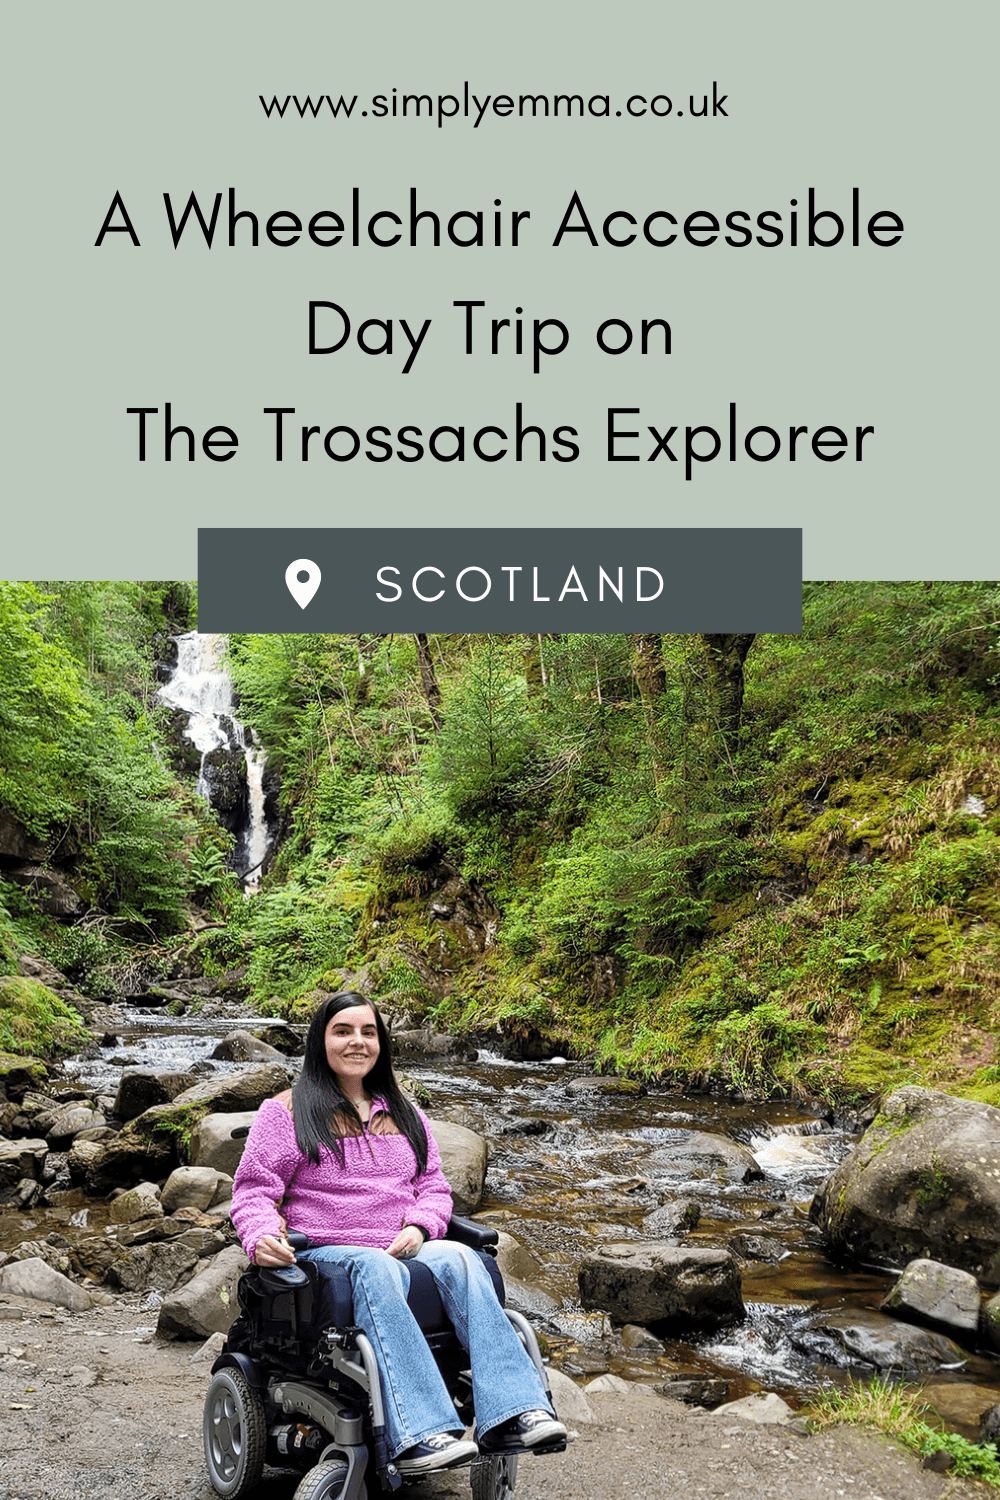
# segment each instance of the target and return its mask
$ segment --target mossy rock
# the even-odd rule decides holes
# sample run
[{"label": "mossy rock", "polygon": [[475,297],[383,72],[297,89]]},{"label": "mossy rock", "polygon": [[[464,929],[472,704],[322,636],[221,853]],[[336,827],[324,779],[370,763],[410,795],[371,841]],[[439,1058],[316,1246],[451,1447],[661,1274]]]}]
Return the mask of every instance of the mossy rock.
[{"label": "mossy rock", "polygon": [[0,1095],[20,1104],[28,1090],[37,1089],[44,1083],[48,1076],[48,1070],[44,1061],[38,1058],[29,1056],[19,1056],[4,1052],[0,1054]]},{"label": "mossy rock", "polygon": [[935,1260],[975,1275],[983,1285],[1000,1286],[1000,1248],[994,1228],[1000,1217],[1000,1112],[990,1106],[910,1085],[892,1093],[857,1147],[825,1183],[816,1201],[816,1216],[836,1257],[895,1267],[915,1257]]},{"label": "mossy rock", "polygon": [[89,1041],[90,1037],[78,1013],[38,980],[16,975],[2,975],[0,979],[0,1046],[5,1052],[23,1056],[53,1058],[79,1049]]}]

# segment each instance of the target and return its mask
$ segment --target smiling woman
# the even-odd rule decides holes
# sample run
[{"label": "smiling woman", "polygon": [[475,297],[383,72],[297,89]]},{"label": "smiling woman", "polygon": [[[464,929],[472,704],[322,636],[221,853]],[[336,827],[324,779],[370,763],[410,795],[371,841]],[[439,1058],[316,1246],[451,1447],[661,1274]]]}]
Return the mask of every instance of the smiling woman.
[{"label": "smiling woman", "polygon": [[[392,1071],[390,1038],[378,1011],[361,994],[346,992],[323,1001],[310,1024],[300,1078],[291,1092],[264,1102],[255,1120],[235,1179],[232,1218],[248,1256],[259,1266],[289,1266],[296,1260],[287,1232],[307,1235],[311,1247],[298,1255],[323,1268],[343,1267],[351,1281],[354,1318],[370,1340],[379,1367],[390,1453],[401,1473],[417,1474],[468,1460],[479,1452],[516,1452],[565,1440],[565,1429],[552,1413],[541,1378],[499,1303],[489,1275],[474,1251],[445,1237],[453,1200],[427,1120],[401,1091]],[[465,1441],[454,1404],[429,1347],[406,1301],[411,1278],[405,1263],[418,1259],[428,1269],[457,1335],[469,1353],[478,1437]]]}]

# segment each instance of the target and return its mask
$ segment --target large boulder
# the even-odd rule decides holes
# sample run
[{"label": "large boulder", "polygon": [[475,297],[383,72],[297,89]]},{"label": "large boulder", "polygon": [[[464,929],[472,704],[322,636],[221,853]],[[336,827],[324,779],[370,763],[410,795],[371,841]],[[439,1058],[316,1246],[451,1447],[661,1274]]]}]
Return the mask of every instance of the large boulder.
[{"label": "large boulder", "polygon": [[218,1043],[211,1055],[213,1059],[219,1060],[245,1062],[266,1062],[279,1061],[284,1054],[266,1041],[260,1039],[244,1029],[237,1029]]},{"label": "large boulder", "polygon": [[39,1258],[30,1258],[9,1263],[0,1269],[0,1292],[10,1295],[20,1296],[63,1307],[72,1312],[85,1312],[95,1305],[95,1298]]},{"label": "large boulder", "polygon": [[209,1113],[233,1111],[254,1112],[263,1101],[286,1088],[290,1077],[284,1067],[268,1064],[237,1074],[209,1079],[177,1094],[172,1102],[152,1106],[132,1121],[111,1141],[101,1146],[101,1155],[88,1163],[84,1179],[88,1193],[104,1194],[116,1187],[130,1186],[139,1180],[167,1175],[187,1151],[192,1134],[200,1120]]},{"label": "large boulder", "polygon": [[110,1266],[107,1272],[108,1282],[130,1292],[169,1291],[192,1272],[198,1262],[198,1254],[190,1246],[174,1241],[133,1246]]},{"label": "large boulder", "polygon": [[104,1115],[89,1104],[73,1102],[61,1105],[52,1111],[37,1115],[33,1123],[36,1130],[44,1134],[54,1149],[66,1149],[70,1141],[81,1132],[107,1124]]},{"label": "large boulder", "polygon": [[488,1155],[487,1142],[482,1136],[460,1125],[433,1118],[430,1123],[432,1133],[440,1152],[443,1172],[452,1190],[455,1212],[463,1215],[475,1212],[482,1199]]},{"label": "large boulder", "polygon": [[256,1110],[264,1101],[287,1088],[292,1077],[286,1068],[278,1064],[268,1063],[238,1074],[230,1074],[208,1079],[178,1094],[172,1103],[177,1107],[199,1108],[204,1105],[203,1113]]},{"label": "large boulder", "polygon": [[69,1155],[70,1171],[75,1181],[80,1181],[90,1195],[103,1195],[116,1189],[163,1176],[176,1164],[176,1139],[169,1135],[145,1137],[132,1133],[131,1127],[127,1127],[108,1142],[75,1141]]},{"label": "large boulder", "polygon": [[202,1118],[192,1131],[189,1151],[190,1165],[211,1168],[234,1177],[246,1144],[246,1137],[234,1139],[232,1133],[235,1128],[249,1127],[253,1122],[256,1110],[234,1113],[211,1113]]},{"label": "large boulder", "polygon": [[165,1298],[159,1313],[157,1331],[161,1336],[204,1339],[217,1332],[226,1333],[239,1311],[236,1294],[236,1287],[240,1276],[248,1265],[247,1258],[239,1246],[228,1246],[207,1262],[201,1262],[199,1269],[191,1281]]},{"label": "large boulder", "polygon": [[231,1199],[233,1182],[231,1177],[212,1168],[199,1166],[187,1166],[174,1169],[164,1185],[160,1195],[160,1203],[165,1214],[172,1215],[180,1208],[192,1208],[203,1211],[216,1202]]},{"label": "large boulder", "polygon": [[971,1274],[928,1259],[917,1259],[910,1263],[882,1302],[881,1311],[926,1325],[957,1336],[977,1334],[980,1317],[980,1293],[977,1281]]},{"label": "large boulder", "polygon": [[741,1292],[741,1278],[738,1263],[728,1250],[680,1247],[663,1242],[646,1243],[626,1241],[607,1244],[584,1257],[578,1276],[582,1306],[606,1310],[617,1323],[641,1323],[662,1332],[683,1328],[714,1328],[744,1318],[745,1312]]},{"label": "large boulder", "polygon": [[966,1356],[956,1343],[941,1333],[897,1321],[876,1312],[859,1309],[849,1312],[819,1314],[808,1328],[792,1334],[792,1343],[811,1357],[833,1364],[854,1367],[909,1378],[962,1363]]},{"label": "large boulder", "polygon": [[814,1202],[812,1216],[824,1231],[834,1256],[895,1267],[916,1258],[929,1258],[971,1273],[987,1286],[1000,1286],[1000,1111],[992,1106],[909,1085],[892,1093],[854,1151],[827,1180]]}]

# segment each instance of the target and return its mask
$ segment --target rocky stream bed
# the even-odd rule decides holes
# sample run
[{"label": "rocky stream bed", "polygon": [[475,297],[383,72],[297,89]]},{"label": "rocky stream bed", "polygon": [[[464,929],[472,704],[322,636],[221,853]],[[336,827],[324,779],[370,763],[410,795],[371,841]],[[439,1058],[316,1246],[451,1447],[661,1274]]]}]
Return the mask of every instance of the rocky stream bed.
[{"label": "rocky stream bed", "polygon": [[[567,1401],[585,1385],[593,1422],[581,1415],[564,1476],[590,1452],[591,1472],[580,1493],[620,1493],[596,1475],[645,1411],[651,1443],[658,1421],[718,1447],[733,1457],[688,1486],[695,1493],[754,1493],[750,1478],[729,1490],[737,1457],[754,1447],[790,1468],[776,1492],[812,1496],[796,1448],[808,1442],[815,1462],[827,1438],[807,1439],[785,1410],[781,1435],[731,1417],[723,1429],[728,1404],[766,1389],[794,1408],[823,1386],[888,1372],[927,1382],[928,1397],[949,1425],[975,1438],[981,1414],[1000,1400],[1000,1368],[979,1309],[966,1332],[879,1309],[898,1277],[829,1258],[831,1236],[849,1233],[840,1196],[815,1223],[819,1190],[855,1152],[863,1125],[894,1140],[906,1133],[897,1123],[639,1087],[554,1058],[526,1064],[413,1033],[396,1030],[401,1058],[430,1115],[459,1204],[500,1229],[509,1301],[528,1315],[543,1339]],[[113,1008],[89,1019],[106,1028],[99,1043],[44,1077],[8,1068],[0,1156],[0,1355],[11,1419],[28,1443],[77,1445],[97,1408],[112,1456],[123,1443],[144,1478],[131,1489],[115,1458],[83,1465],[90,1477],[70,1481],[71,1454],[45,1489],[30,1489],[30,1462],[0,1500],[48,1495],[164,1496],[156,1457],[169,1449],[186,1478],[172,1494],[210,1494],[200,1473],[198,1393],[207,1381],[208,1359],[191,1364],[193,1351],[224,1327],[243,1254],[233,1243],[225,1205],[238,1151],[231,1128],[295,1073],[298,1036],[229,1002],[209,999],[198,1014],[171,1017],[163,1009]],[[897,1455],[878,1483],[861,1468],[845,1494],[938,1494],[937,1481]],[[554,1488],[553,1468],[538,1461],[537,1492]],[[446,1492],[453,1481],[440,1476],[428,1487]],[[177,1168],[180,1137],[191,1165]],[[112,1416],[117,1384],[125,1415]],[[605,1432],[600,1413],[617,1413]],[[911,1487],[892,1488],[906,1471]]]}]

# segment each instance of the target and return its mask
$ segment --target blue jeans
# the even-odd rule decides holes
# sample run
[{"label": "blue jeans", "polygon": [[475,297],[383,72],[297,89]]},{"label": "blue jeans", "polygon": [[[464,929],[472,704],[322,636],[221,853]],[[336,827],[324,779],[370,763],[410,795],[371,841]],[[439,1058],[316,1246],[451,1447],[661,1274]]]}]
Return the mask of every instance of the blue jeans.
[{"label": "blue jeans", "polygon": [[[300,1252],[298,1259],[340,1264],[346,1269],[352,1284],[355,1321],[371,1342],[380,1373],[389,1451],[391,1458],[436,1433],[462,1433],[455,1407],[427,1343],[405,1300],[410,1278],[405,1264],[382,1250],[344,1246],[323,1246]],[[447,1313],[463,1346],[469,1351],[477,1429],[484,1432],[529,1409],[551,1409],[540,1376],[499,1303],[489,1275],[474,1252],[455,1241],[427,1241],[417,1255],[430,1270]]]}]

